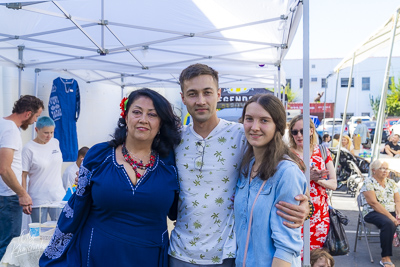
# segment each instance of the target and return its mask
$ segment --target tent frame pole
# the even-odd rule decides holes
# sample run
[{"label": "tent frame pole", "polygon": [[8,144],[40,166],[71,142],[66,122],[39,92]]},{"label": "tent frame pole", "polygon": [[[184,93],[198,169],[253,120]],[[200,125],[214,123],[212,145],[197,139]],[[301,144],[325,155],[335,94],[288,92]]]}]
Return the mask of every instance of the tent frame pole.
[{"label": "tent frame pole", "polygon": [[[35,79],[34,92],[34,96],[37,97],[38,97],[38,87],[39,77],[39,73],[42,71],[39,69],[35,69]],[[31,128],[32,128],[32,139],[36,138],[35,137],[35,133],[36,121]]]},{"label": "tent frame pole", "polygon": [[[310,78],[310,68],[309,45],[309,0],[303,0],[303,65],[303,129],[310,129],[310,94],[309,90]],[[310,135],[309,131],[304,131],[303,143],[303,157],[304,163],[306,167],[305,176],[307,180],[308,187],[310,183],[310,168],[307,167],[310,166]],[[308,220],[304,222],[303,230],[304,232],[303,240],[304,238],[304,244],[303,267],[310,267],[310,221]]]},{"label": "tent frame pole", "polygon": [[17,65],[18,69],[18,96],[19,98],[22,94],[22,71],[24,67],[23,62],[23,52],[25,48],[25,46],[21,45],[22,46],[18,46],[18,58],[20,63]]},{"label": "tent frame pole", "polygon": [[[335,96],[335,100],[333,108],[333,122],[332,135],[332,139],[333,139],[335,128],[334,129],[335,123],[336,114],[335,116],[336,109],[337,97],[338,86],[339,82],[339,77],[340,71],[338,70],[336,74],[337,76],[336,83]],[[335,170],[336,172],[336,169]]]},{"label": "tent frame pole", "polygon": [[281,66],[279,65],[277,66],[278,74],[278,91],[277,93],[278,97],[282,103],[281,85]]},{"label": "tent frame pole", "polygon": [[104,52],[105,50],[105,29],[104,12],[104,0],[101,0],[101,47]]},{"label": "tent frame pole", "polygon": [[124,76],[125,78],[124,74],[121,74],[121,99],[123,99],[124,95],[124,90],[125,86],[124,81]]},{"label": "tent frame pole", "polygon": [[393,22],[393,26],[391,36],[391,44],[389,53],[386,66],[382,88],[380,103],[379,108],[377,124],[375,129],[379,129],[380,130],[375,130],[375,134],[373,142],[372,161],[379,158],[380,153],[379,152],[379,148],[381,143],[383,127],[384,117],[386,105],[387,98],[388,84],[389,74],[391,63],[393,49],[396,32],[397,25],[400,8],[396,12],[395,18]]},{"label": "tent frame pole", "polygon": [[80,25],[67,11],[62,8],[60,4],[56,1],[52,1],[55,6],[64,14],[66,18],[72,22],[90,41],[98,48],[98,52],[101,54],[105,54],[108,52],[105,50],[99,45],[96,42]]},{"label": "tent frame pole", "polygon": [[324,96],[325,94],[324,99],[324,109],[323,116],[323,120],[325,120],[326,112],[326,95],[328,84],[328,79],[330,75],[329,74],[326,78],[325,89]]},{"label": "tent frame pole", "polygon": [[336,173],[339,160],[342,143],[341,141],[343,137],[343,134],[346,122],[347,113],[348,103],[350,92],[351,87],[352,83],[354,66],[356,55],[355,51],[353,54],[352,61],[351,69],[348,84],[348,86],[346,98],[344,111],[342,121],[342,123],[340,135],[338,148],[337,153],[335,160],[335,173]]}]

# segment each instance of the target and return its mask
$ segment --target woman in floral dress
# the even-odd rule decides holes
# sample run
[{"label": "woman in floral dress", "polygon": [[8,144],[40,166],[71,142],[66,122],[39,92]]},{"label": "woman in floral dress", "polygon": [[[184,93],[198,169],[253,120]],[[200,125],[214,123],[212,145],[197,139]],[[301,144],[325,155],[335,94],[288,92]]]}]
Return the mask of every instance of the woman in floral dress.
[{"label": "woman in floral dress", "polygon": [[400,223],[400,197],[397,186],[394,180],[388,178],[389,171],[387,162],[377,159],[371,163],[370,167],[371,169],[372,175],[365,180],[361,191],[365,201],[363,201],[363,215],[366,222],[374,224],[380,229],[381,257],[380,265],[385,267],[394,266],[390,258],[392,255],[392,247],[393,237],[397,227]]},{"label": "woman in floral dress", "polygon": [[[327,189],[335,190],[337,186],[336,176],[331,156],[328,149],[326,149],[326,160],[322,155],[318,144],[316,131],[314,123],[310,120],[310,152],[311,156],[310,161],[311,168],[310,173],[310,196],[315,210],[313,215],[310,219],[310,250],[322,248],[329,230],[329,211]],[[290,145],[293,151],[303,160],[303,115],[298,115],[292,119],[289,125],[290,137]]]}]

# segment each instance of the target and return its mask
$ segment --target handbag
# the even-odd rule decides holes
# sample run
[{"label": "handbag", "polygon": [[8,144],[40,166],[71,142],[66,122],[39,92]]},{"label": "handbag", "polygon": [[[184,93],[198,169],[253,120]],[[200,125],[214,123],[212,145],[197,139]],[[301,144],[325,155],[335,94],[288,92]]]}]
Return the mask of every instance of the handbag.
[{"label": "handbag", "polygon": [[340,212],[340,211],[330,207],[329,212],[330,222],[330,226],[328,234],[325,242],[323,247],[333,256],[343,255],[347,255],[349,252],[349,244],[343,225],[347,225],[349,221],[347,217]]}]

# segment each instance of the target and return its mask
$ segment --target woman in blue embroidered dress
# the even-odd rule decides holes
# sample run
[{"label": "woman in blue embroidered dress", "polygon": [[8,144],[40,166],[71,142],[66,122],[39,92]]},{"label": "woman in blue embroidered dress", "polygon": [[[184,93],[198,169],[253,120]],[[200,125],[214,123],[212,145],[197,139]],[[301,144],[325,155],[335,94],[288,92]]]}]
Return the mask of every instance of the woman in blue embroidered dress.
[{"label": "woman in blue embroidered dress", "polygon": [[166,216],[175,219],[177,198],[179,188],[172,150],[180,141],[179,128],[180,120],[173,113],[171,106],[167,100],[155,91],[145,88],[133,92],[121,102],[122,111],[114,137],[110,142],[97,144],[89,150],[79,170],[79,180],[76,192],[69,200],[60,216],[55,232],[49,245],[44,252],[40,260],[40,266],[136,266],[165,267],[168,263],[168,236]]},{"label": "woman in blue embroidered dress", "polygon": [[306,194],[306,179],[300,168],[304,169],[304,164],[288,147],[283,140],[286,124],[286,112],[281,102],[275,96],[268,94],[255,96],[247,102],[243,110],[242,118],[248,147],[242,162],[242,172],[239,179],[234,202],[235,226],[237,245],[236,266],[249,266],[253,267],[270,266],[300,266],[300,252],[303,245],[300,228],[290,228],[282,225],[284,219],[277,214],[276,204],[281,201],[299,204],[293,199],[297,194]]}]

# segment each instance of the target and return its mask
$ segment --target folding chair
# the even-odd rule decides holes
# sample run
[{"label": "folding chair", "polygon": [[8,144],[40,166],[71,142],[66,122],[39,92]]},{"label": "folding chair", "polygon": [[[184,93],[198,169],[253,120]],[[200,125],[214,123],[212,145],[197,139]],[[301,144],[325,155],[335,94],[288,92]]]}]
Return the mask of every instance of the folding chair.
[{"label": "folding chair", "polygon": [[371,252],[369,244],[369,237],[380,237],[379,233],[380,231],[378,227],[377,227],[373,224],[365,222],[364,219],[362,212],[362,205],[365,200],[362,193],[360,193],[357,198],[357,202],[359,213],[355,241],[354,252],[356,252],[357,241],[363,237],[365,238],[370,258],[372,264],[374,261]]}]

